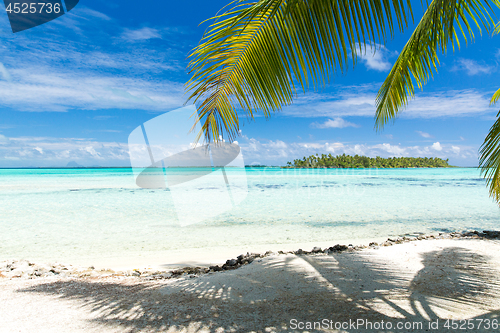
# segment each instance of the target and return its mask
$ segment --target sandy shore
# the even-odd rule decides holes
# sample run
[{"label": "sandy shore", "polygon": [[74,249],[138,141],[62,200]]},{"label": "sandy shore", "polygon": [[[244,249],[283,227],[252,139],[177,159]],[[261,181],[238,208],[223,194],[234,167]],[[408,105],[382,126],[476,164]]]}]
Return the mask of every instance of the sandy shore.
[{"label": "sandy shore", "polygon": [[[147,281],[136,277],[112,276],[95,278],[53,277],[28,280],[0,278],[0,332],[305,332],[490,332],[497,331],[500,317],[500,240],[462,238],[415,241],[397,245],[363,250],[300,255],[294,254],[270,255],[233,270],[204,274],[199,276],[185,275],[179,278]],[[453,325],[457,325],[466,329],[453,329]],[[469,320],[451,322],[446,319]]]}]

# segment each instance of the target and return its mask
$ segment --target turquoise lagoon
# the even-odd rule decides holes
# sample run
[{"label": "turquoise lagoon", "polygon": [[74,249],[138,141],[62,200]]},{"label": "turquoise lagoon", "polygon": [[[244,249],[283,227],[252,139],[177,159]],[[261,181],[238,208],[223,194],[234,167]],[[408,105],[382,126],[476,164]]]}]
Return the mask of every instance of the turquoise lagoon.
[{"label": "turquoise lagoon", "polygon": [[303,243],[334,245],[338,242],[347,240],[354,243],[400,235],[471,229],[500,229],[500,212],[498,207],[489,197],[485,182],[476,168],[422,169],[329,169],[231,168],[231,174],[247,179],[248,194],[240,204],[224,213],[199,223],[183,226],[179,225],[171,191],[143,189],[136,186],[132,169],[0,169],[0,259],[23,259],[80,263],[136,257],[156,261],[166,253],[178,253],[184,251],[206,251],[235,248],[253,250],[272,246],[285,249]]}]

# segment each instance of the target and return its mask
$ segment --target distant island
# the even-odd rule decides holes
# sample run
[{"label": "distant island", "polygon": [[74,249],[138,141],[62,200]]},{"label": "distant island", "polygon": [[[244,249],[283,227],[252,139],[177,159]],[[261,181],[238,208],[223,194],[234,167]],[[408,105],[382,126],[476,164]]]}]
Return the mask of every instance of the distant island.
[{"label": "distant island", "polygon": [[81,165],[74,161],[72,161],[68,163],[65,168],[83,168],[85,167]]},{"label": "distant island", "polygon": [[287,162],[287,166],[284,168],[442,168],[453,167],[448,164],[449,159],[444,160],[439,158],[417,157],[419,158],[409,157],[401,157],[385,158],[377,157],[373,158],[358,155],[352,156],[346,154],[335,156],[322,154],[321,157],[317,154],[301,159],[297,159],[292,162]]}]

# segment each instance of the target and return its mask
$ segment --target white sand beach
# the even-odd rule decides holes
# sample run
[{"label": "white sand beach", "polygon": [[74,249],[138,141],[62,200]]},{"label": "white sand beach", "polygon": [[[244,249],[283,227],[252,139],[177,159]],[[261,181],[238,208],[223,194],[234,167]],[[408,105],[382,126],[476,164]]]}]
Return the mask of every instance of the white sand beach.
[{"label": "white sand beach", "polygon": [[415,241],[390,246],[353,251],[301,255],[291,254],[274,254],[254,261],[237,269],[200,275],[183,275],[179,278],[148,281],[137,277],[109,276],[80,278],[70,277],[55,277],[30,279],[0,278],[0,332],[306,332],[488,332],[497,331],[500,317],[500,240],[459,238]]}]

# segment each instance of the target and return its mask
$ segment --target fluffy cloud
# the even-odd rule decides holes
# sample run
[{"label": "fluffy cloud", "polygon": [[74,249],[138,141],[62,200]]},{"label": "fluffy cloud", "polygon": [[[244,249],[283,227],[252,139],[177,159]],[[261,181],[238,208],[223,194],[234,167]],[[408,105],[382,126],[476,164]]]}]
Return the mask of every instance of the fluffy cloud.
[{"label": "fluffy cloud", "polygon": [[382,151],[392,156],[404,156],[407,152],[408,148],[404,148],[400,146],[392,145],[388,143],[382,143],[384,144],[380,144],[372,146],[372,149],[377,149]]},{"label": "fluffy cloud", "polygon": [[469,59],[459,58],[455,66],[451,67],[453,71],[464,71],[469,75],[471,76],[481,74],[488,74],[494,72],[494,67],[479,64],[477,61]]},{"label": "fluffy cloud", "polygon": [[380,52],[370,53],[366,53],[361,56],[361,58],[365,64],[368,69],[370,69],[378,71],[388,71],[391,67],[391,63],[388,62],[385,58],[382,52],[378,51]]},{"label": "fluffy cloud", "polygon": [[477,165],[477,147],[442,144],[438,142],[431,145],[410,146],[394,145],[389,143],[371,144],[356,144],[337,142],[298,142],[284,143],[277,144],[277,141],[260,141],[256,139],[243,137],[245,138],[240,143],[246,164],[250,164],[254,163],[272,165],[283,165],[287,162],[299,158],[316,154],[326,154],[330,153],[333,155],[343,154],[354,155],[363,155],[371,157],[381,156],[382,157],[429,157],[450,158],[459,165]]},{"label": "fluffy cloud", "polygon": [[88,166],[130,166],[128,148],[126,144],[111,142],[99,142],[91,139],[71,138],[29,137],[6,138],[5,136],[0,135],[0,167],[26,167],[30,166],[45,167],[58,167],[65,166],[70,162],[75,162],[81,165]]},{"label": "fluffy cloud", "polygon": [[346,121],[343,119],[338,117],[334,119],[330,119],[321,124],[317,123],[312,123],[311,126],[314,127],[323,129],[330,128],[335,128],[356,127],[360,127],[359,125]]},{"label": "fluffy cloud", "polygon": [[[378,85],[366,85],[362,86],[337,86],[337,94],[319,94],[311,93],[299,97],[294,104],[284,109],[284,114],[295,117],[317,117],[338,118],[350,116],[365,116],[374,117],[376,110],[375,102]],[[399,114],[403,118],[422,118],[426,119],[444,117],[471,116],[491,111],[489,103],[491,92],[484,93],[471,89],[465,90],[453,90],[430,93],[421,93],[414,99],[409,102],[408,107]]]},{"label": "fluffy cloud", "polygon": [[441,142],[436,142],[432,144],[431,148],[437,151],[442,151],[443,149],[440,143]]},{"label": "fluffy cloud", "polygon": [[[286,142],[279,140],[274,140],[265,141],[243,136],[240,141],[245,164],[285,165],[288,161],[316,154],[329,154],[336,155],[341,154],[389,157],[430,157],[451,158],[460,165],[477,165],[477,148],[468,146],[442,144],[438,142],[428,146],[409,146],[395,145],[388,143],[371,144],[332,142]],[[129,149],[133,150],[139,148],[122,143],[104,142],[82,138],[19,137],[8,138],[0,134],[0,167],[27,167],[31,166],[44,167],[60,167],[72,162],[85,166],[130,166],[130,161]],[[181,148],[178,147],[166,147],[177,151]],[[183,151],[189,147],[181,147]]]},{"label": "fluffy cloud", "polygon": [[389,70],[393,65],[386,59],[391,56],[391,52],[386,48],[382,45],[376,44],[375,46],[365,50],[362,46],[362,50],[363,50],[359,56],[367,68],[371,70],[380,71],[384,72]]}]

